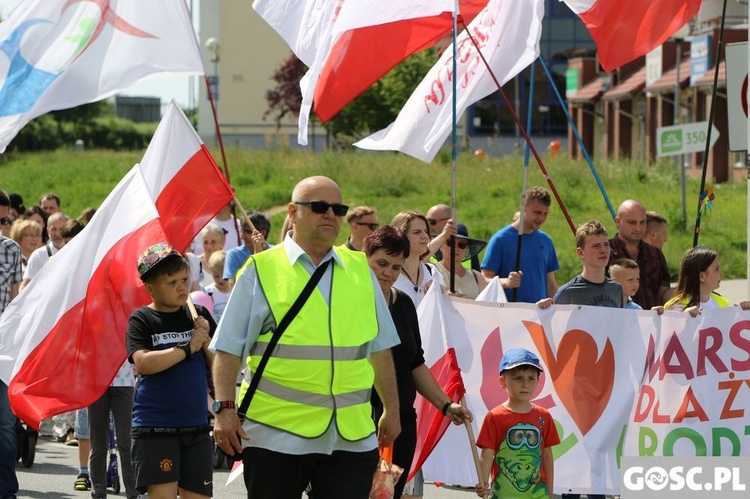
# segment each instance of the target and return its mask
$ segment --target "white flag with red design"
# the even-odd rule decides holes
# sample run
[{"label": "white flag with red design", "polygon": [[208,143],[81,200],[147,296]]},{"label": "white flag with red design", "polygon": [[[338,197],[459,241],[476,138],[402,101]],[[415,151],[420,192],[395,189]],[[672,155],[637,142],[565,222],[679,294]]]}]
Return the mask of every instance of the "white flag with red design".
[{"label": "white flag with red design", "polygon": [[109,385],[126,357],[125,338],[129,316],[134,309],[150,302],[137,273],[137,258],[144,249],[157,242],[168,241],[180,251],[185,249],[199,230],[232,199],[233,192],[182,111],[173,101],[157,130],[141,164],[134,167],[108,196],[84,230],[54,256],[0,317],[0,377],[9,387],[9,398],[14,412],[25,422],[36,428],[43,418],[87,406],[97,400]]},{"label": "white flag with red design", "polygon": [[183,0],[130,0],[124,3],[107,0],[27,0],[20,3],[7,20],[0,24],[0,153],[28,121],[51,111],[69,108],[103,99],[123,90],[140,80],[151,76],[204,74],[202,60],[187,6]]},{"label": "white flag with red design", "polygon": [[[388,128],[378,131],[353,145],[364,149],[379,150],[397,150],[429,163],[437,153],[450,133],[452,125],[452,72],[453,48],[451,44],[415,90],[394,122]],[[491,0],[468,27],[500,83],[504,84],[533,62],[538,57],[544,7],[544,0]],[[467,107],[497,90],[494,82],[467,34],[463,31],[457,40],[458,53],[457,74],[457,110],[459,117]]]}]

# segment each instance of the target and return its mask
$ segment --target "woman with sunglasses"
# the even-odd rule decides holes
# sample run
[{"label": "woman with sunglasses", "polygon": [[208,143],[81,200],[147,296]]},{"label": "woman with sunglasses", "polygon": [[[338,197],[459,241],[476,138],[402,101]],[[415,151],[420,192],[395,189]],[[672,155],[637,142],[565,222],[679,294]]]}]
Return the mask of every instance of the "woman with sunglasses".
[{"label": "woman with sunglasses", "polygon": [[464,224],[456,222],[457,232],[455,239],[455,257],[452,262],[450,258],[451,253],[450,240],[445,241],[440,250],[441,260],[435,265],[443,278],[443,288],[447,291],[450,281],[450,275],[452,268],[455,273],[455,296],[471,299],[475,299],[487,285],[487,282],[480,272],[464,267],[461,262],[470,260],[473,256],[479,253],[486,243],[468,237],[468,230]]},{"label": "woman with sunglasses", "polygon": [[[388,304],[391,315],[400,339],[400,344],[392,348],[399,399],[401,433],[394,443],[393,452],[393,463],[405,469],[396,485],[394,498],[402,497],[405,481],[409,473],[416,446],[416,412],[413,406],[417,391],[455,424],[462,424],[465,419],[472,421],[471,413],[460,405],[451,401],[438,384],[426,366],[421,343],[418,320],[414,303],[406,294],[394,287],[402,266],[410,254],[410,243],[408,237],[399,229],[389,226],[385,226],[374,231],[363,239],[363,249],[367,257],[369,265],[376,277]],[[372,397],[373,415],[377,420],[382,412],[382,404],[374,390]]]}]

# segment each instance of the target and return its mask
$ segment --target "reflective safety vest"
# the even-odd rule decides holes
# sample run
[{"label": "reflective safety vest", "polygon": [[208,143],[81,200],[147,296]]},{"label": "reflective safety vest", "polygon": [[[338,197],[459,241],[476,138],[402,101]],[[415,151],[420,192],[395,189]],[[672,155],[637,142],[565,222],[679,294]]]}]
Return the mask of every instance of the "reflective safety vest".
[{"label": "reflective safety vest", "polygon": [[[711,292],[710,295],[716,302],[720,308],[726,308],[730,306],[730,301],[723,296],[715,292]],[[686,308],[690,300],[689,296],[681,301],[682,308]],[[668,302],[667,305],[671,305]]]},{"label": "reflective safety vest", "polygon": [[[348,441],[362,440],[376,431],[371,415],[370,394],[374,380],[374,372],[368,360],[368,344],[376,337],[378,330],[374,290],[370,271],[364,253],[336,249],[344,268],[331,261],[332,287],[329,307],[319,289],[314,290],[298,314],[283,333],[267,364],[246,416],[250,420],[308,438],[314,438],[323,434],[333,418],[341,436]],[[297,261],[292,267],[282,244],[253,256],[259,281],[267,299],[277,325],[300,294],[312,275]],[[273,330],[259,336],[247,359],[249,370],[246,380],[251,379],[271,339]],[[250,383],[244,380],[239,394],[241,400]]]}]

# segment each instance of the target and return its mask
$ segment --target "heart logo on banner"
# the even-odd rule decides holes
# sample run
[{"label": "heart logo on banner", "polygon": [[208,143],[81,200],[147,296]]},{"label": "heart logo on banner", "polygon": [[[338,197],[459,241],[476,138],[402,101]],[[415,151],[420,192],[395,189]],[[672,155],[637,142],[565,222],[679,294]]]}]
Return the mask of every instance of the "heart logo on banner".
[{"label": "heart logo on banner", "polygon": [[547,374],[552,381],[559,398],[582,433],[586,435],[599,419],[609,403],[614,384],[615,363],[613,347],[608,338],[600,357],[596,341],[586,331],[574,329],[567,332],[557,346],[556,357],[542,325],[538,323],[523,321],[524,325],[529,332],[547,368]]}]

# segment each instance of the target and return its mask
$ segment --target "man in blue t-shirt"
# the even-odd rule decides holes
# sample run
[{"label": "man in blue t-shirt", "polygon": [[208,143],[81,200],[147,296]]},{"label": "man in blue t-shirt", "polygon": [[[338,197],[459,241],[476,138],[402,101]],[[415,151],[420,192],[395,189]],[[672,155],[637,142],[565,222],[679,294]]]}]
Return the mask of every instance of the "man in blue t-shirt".
[{"label": "man in blue t-shirt", "polygon": [[235,281],[237,273],[252,255],[271,247],[266,241],[271,229],[271,225],[270,221],[266,215],[258,211],[248,210],[247,215],[256,230],[254,230],[243,220],[241,231],[241,238],[244,244],[228,251],[226,255],[223,274],[223,278],[228,280],[232,286]]},{"label": "man in blue t-shirt", "polygon": [[547,219],[551,203],[550,193],[542,187],[532,187],[527,190],[523,221],[524,225],[521,256],[519,268],[516,270],[516,260],[520,220],[515,221],[492,236],[486,250],[482,265],[482,273],[488,280],[498,276],[504,288],[518,288],[514,296],[513,292],[505,293],[510,301],[535,303],[542,299],[554,296],[558,288],[554,275],[555,271],[559,269],[559,264],[551,237],[539,229]]}]

